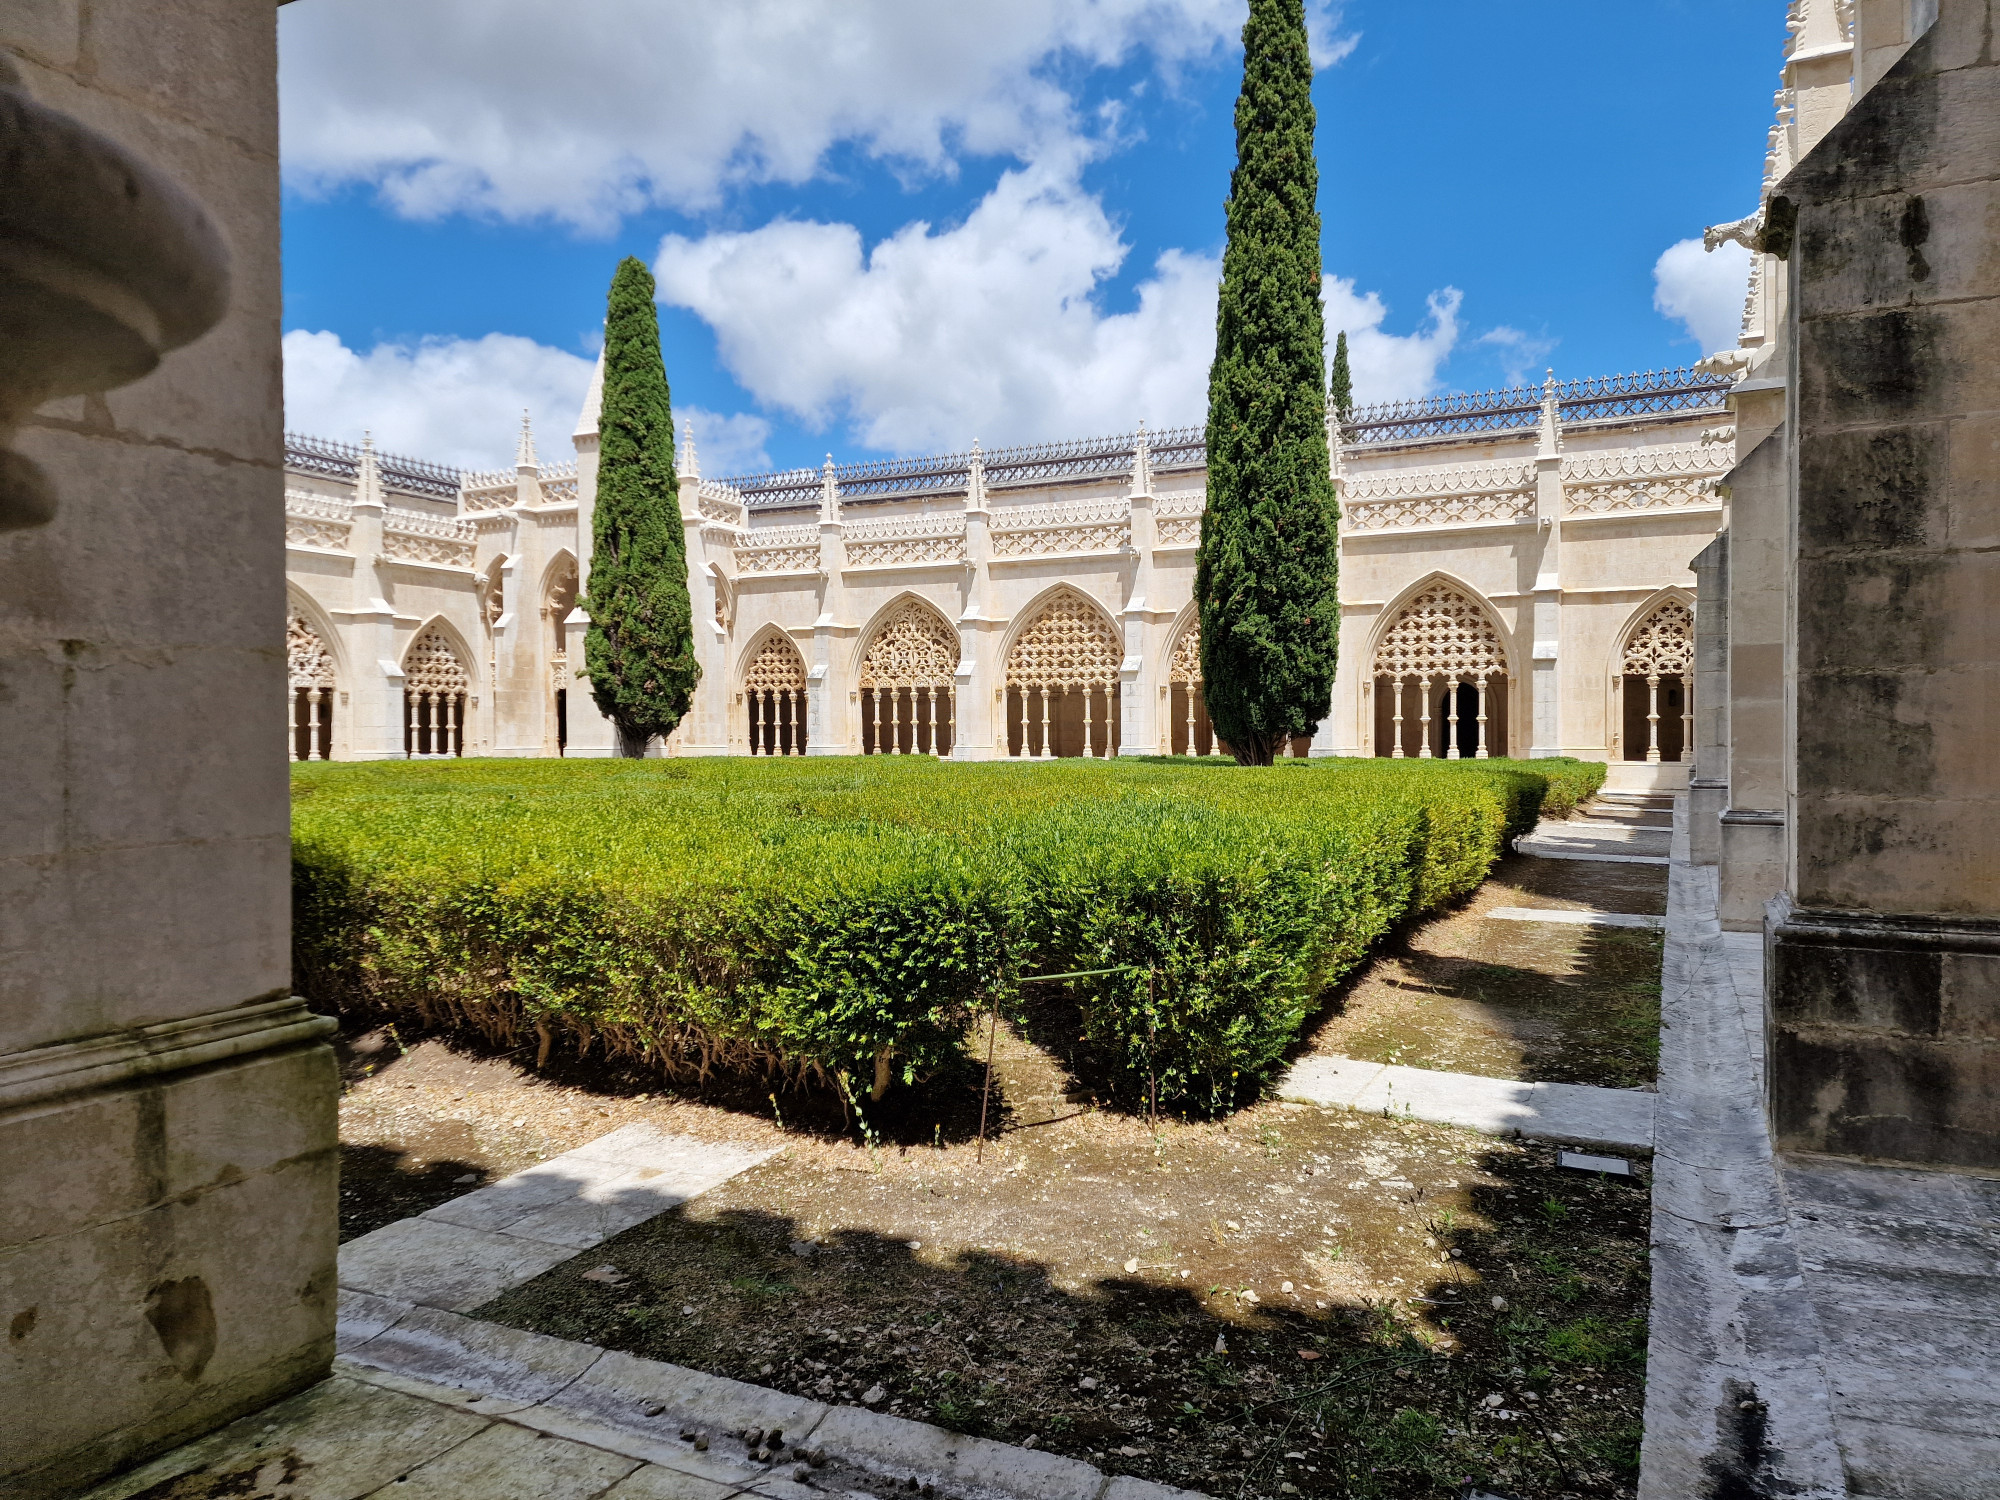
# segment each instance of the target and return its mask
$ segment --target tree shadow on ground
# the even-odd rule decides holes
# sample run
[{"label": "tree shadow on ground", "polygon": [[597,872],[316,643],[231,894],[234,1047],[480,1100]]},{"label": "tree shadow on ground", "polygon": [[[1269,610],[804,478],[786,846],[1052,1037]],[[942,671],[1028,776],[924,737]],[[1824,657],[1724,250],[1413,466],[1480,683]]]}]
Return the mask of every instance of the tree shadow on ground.
[{"label": "tree shadow on ground", "polygon": [[[1365,1299],[1312,1287],[1281,1295],[1269,1269],[1183,1278],[1170,1262],[1082,1275],[1019,1214],[991,1227],[1020,1248],[939,1252],[877,1226],[840,1228],[810,1245],[797,1218],[742,1203],[661,1215],[493,1301],[475,1316],[840,1403],[865,1404],[963,1431],[1037,1445],[1124,1472],[1229,1496],[1444,1497],[1469,1483],[1545,1497],[1628,1495],[1636,1467],[1645,1338],[1646,1186],[1558,1171],[1546,1150],[1484,1152],[1468,1213],[1406,1198],[1395,1211],[1419,1217],[1439,1246],[1419,1295]],[[614,1287],[579,1274],[608,1264],[624,1279]]]},{"label": "tree shadow on ground", "polygon": [[419,1155],[410,1150],[342,1142],[340,1148],[340,1193],[339,1236],[342,1243],[404,1218],[416,1216],[492,1181],[491,1171],[473,1161]]}]

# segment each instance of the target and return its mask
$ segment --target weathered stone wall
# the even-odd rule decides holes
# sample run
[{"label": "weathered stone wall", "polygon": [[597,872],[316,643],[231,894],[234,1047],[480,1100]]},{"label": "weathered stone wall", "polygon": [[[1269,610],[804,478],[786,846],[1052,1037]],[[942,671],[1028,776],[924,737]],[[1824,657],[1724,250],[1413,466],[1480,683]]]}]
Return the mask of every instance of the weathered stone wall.
[{"label": "weathered stone wall", "polygon": [[52,1496],[320,1377],[330,1363],[334,1306],[336,1081],[322,1023],[289,1000],[288,809],[282,714],[285,667],[274,6],[235,0],[33,0],[0,8],[0,45],[34,99],[109,136],[178,182],[218,225],[230,248],[232,293],[224,321],[134,385],[44,407],[17,443],[55,482],[61,506],[50,523],[0,537],[0,1039],[0,1466],[0,1496]]},{"label": "weathered stone wall", "polygon": [[1937,20],[1797,167],[1781,187],[1799,215],[1790,266],[1796,319],[1795,744],[1791,901],[1772,927],[1772,1107],[1780,1147],[1963,1165],[2000,1166],[2000,629],[2000,252],[2000,74],[1993,0],[1943,0]]}]

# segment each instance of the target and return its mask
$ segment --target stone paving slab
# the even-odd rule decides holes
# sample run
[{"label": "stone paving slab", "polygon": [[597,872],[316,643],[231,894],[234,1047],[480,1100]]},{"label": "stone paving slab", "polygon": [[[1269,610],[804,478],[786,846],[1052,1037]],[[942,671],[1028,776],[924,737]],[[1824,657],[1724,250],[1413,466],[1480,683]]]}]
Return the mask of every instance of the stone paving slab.
[{"label": "stone paving slab", "polygon": [[1542,922],[1614,928],[1664,929],[1665,918],[1661,916],[1554,908],[1502,907],[1491,909],[1481,914],[1487,919],[1529,922]]},{"label": "stone paving slab", "polygon": [[339,1281],[343,1288],[366,1292],[389,1300],[455,1310],[472,1308],[574,1256],[576,1247],[551,1244],[419,1217],[398,1221],[343,1245],[339,1252]]},{"label": "stone paving slab", "polygon": [[1284,1098],[1371,1112],[1384,1112],[1501,1135],[1520,1135],[1566,1143],[1651,1151],[1655,1096],[1647,1091],[1501,1079],[1367,1062],[1344,1057],[1321,1055],[1302,1058],[1280,1079],[1279,1094]]},{"label": "stone paving slab", "polygon": [[1666,866],[1671,862],[1666,855],[1640,854],[1592,850],[1582,846],[1560,845],[1523,838],[1515,841],[1515,852],[1532,857],[1574,861]]},{"label": "stone paving slab", "polygon": [[508,1424],[495,1424],[411,1473],[374,1493],[386,1500],[484,1500],[488,1497],[520,1496],[543,1500],[589,1500],[640,1467],[639,1461]]}]

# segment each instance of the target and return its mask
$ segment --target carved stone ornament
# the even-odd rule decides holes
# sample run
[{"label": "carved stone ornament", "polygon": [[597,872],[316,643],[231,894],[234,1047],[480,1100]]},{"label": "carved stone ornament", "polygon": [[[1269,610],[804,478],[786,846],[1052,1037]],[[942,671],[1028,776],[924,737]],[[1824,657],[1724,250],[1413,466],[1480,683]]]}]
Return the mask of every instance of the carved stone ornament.
[{"label": "carved stone ornament", "polygon": [[1400,681],[1411,678],[1450,680],[1504,676],[1505,657],[1498,629],[1483,607],[1458,589],[1442,582],[1431,584],[1406,604],[1377,646],[1373,673]]},{"label": "carved stone ornament", "polygon": [[960,654],[957,632],[932,610],[913,600],[904,600],[877,631],[862,662],[860,683],[863,688],[952,688]]},{"label": "carved stone ornament", "polygon": [[147,375],[166,353],[192,341],[219,322],[228,304],[228,254],[220,232],[196,202],[173,181],[109,138],[29,98],[15,64],[0,55],[0,530],[44,524],[53,517],[57,497],[46,474],[10,446],[24,416],[53,399],[114,389]]},{"label": "carved stone ornament", "polygon": [[1006,685],[1021,687],[1115,687],[1123,652],[1116,633],[1099,609],[1067,589],[1048,602],[1015,643],[1007,659],[1005,674]]},{"label": "carved stone ornament", "polygon": [[1686,675],[1691,668],[1693,652],[1693,614],[1687,603],[1671,598],[1661,602],[1630,634],[1624,653],[1623,669],[1626,674],[1650,677],[1674,674]]}]

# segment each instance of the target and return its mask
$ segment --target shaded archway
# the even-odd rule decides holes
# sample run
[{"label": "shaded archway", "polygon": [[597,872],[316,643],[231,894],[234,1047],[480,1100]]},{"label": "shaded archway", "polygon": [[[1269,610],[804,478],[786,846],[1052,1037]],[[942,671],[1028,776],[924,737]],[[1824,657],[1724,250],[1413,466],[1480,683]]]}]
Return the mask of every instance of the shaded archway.
[{"label": "shaded archway", "polygon": [[420,632],[404,656],[404,750],[408,758],[447,758],[464,754],[465,714],[472,681],[463,654],[439,622],[433,622]]},{"label": "shaded archway", "polygon": [[1205,703],[1200,652],[1201,640],[1199,619],[1191,614],[1170,654],[1164,694],[1168,709],[1163,751],[1175,755],[1210,755],[1224,752],[1213,734]]},{"label": "shaded archway", "polygon": [[1014,756],[1109,756],[1118,753],[1120,723],[1117,686],[1123,651],[1116,628],[1099,607],[1066,585],[1031,608],[1006,657],[1004,686],[1009,755]]},{"label": "shaded archway", "polygon": [[566,548],[557,553],[545,572],[540,613],[544,624],[549,653],[549,720],[555,753],[560,756],[567,752],[569,688],[574,681],[567,652],[566,622],[576,605],[579,589],[579,570],[576,558]]},{"label": "shaded archway", "polygon": [[774,631],[756,648],[744,672],[742,693],[751,755],[803,755],[806,747],[805,668],[801,655],[788,637]]},{"label": "shaded archway", "polygon": [[1677,762],[1683,759],[1692,741],[1692,697],[1693,611],[1691,603],[1678,595],[1668,595],[1649,607],[1627,631],[1621,653],[1621,755],[1626,761]]},{"label": "shaded archway", "polygon": [[949,755],[956,731],[955,676],[960,654],[957,633],[930,605],[913,596],[892,603],[876,628],[862,657],[859,678],[863,753],[925,753],[942,756]]},{"label": "shaded archway", "polygon": [[1420,586],[1389,617],[1373,656],[1377,755],[1399,758],[1481,758],[1508,753],[1509,676],[1502,630],[1490,610],[1474,593],[1446,579],[1434,579]]}]

